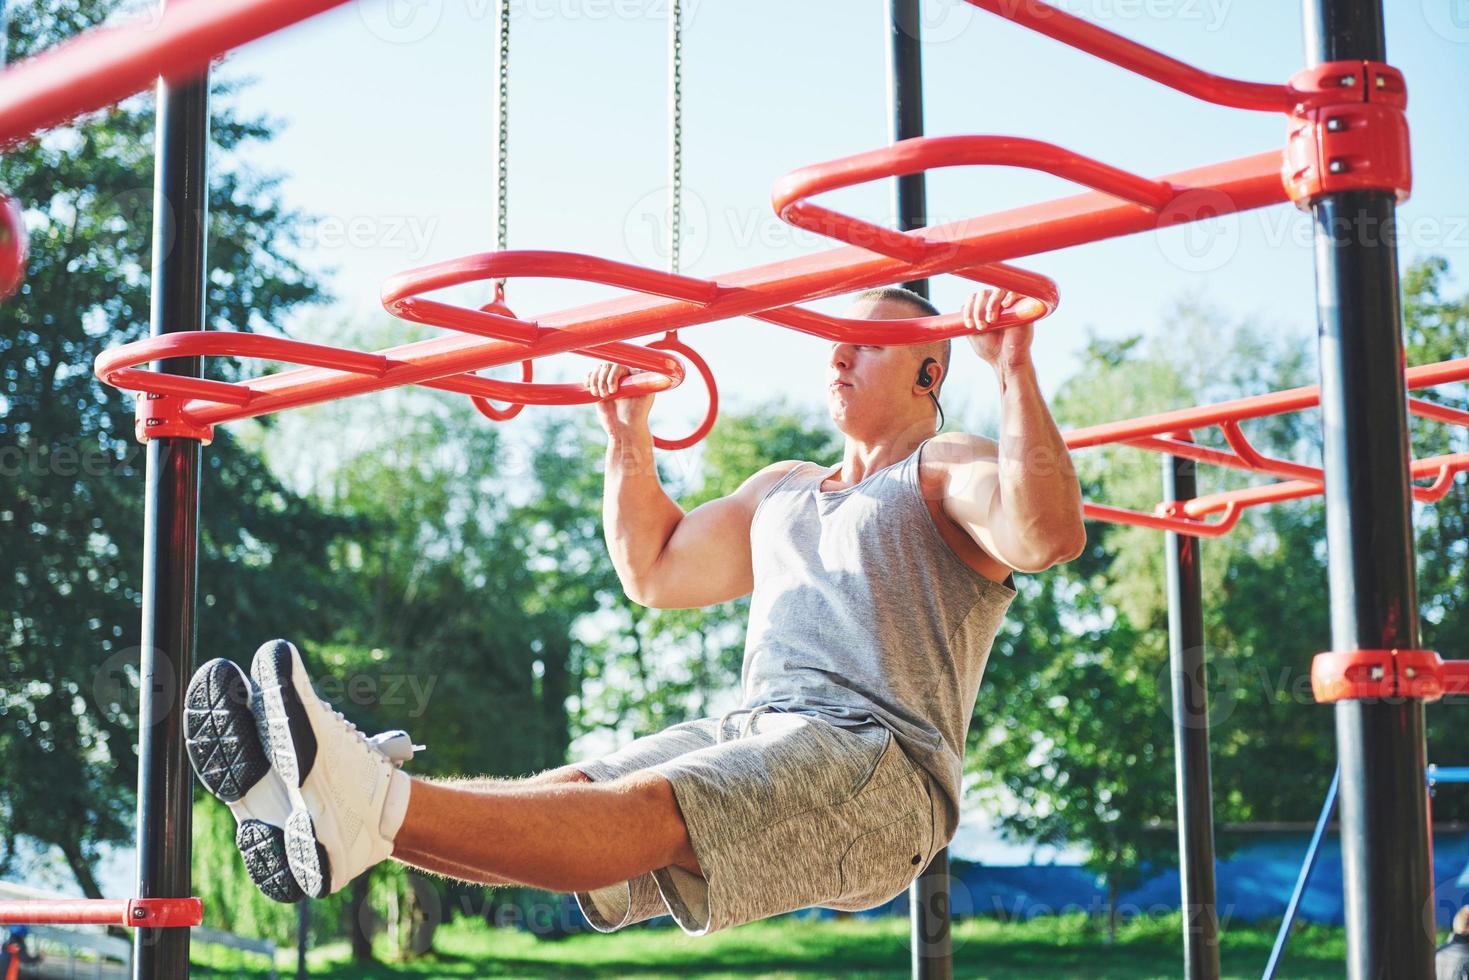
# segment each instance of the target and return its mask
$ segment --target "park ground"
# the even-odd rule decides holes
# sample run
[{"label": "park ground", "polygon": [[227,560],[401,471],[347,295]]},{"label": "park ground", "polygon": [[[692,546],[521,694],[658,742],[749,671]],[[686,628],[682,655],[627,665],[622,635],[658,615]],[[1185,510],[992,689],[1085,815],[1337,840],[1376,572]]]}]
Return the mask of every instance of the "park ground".
[{"label": "park ground", "polygon": [[[754,924],[695,940],[669,928],[637,928],[613,935],[583,934],[555,940],[542,940],[525,931],[484,926],[475,921],[458,920],[438,930],[434,953],[411,962],[363,966],[351,964],[345,943],[314,949],[309,958],[311,976],[342,978],[509,977],[542,980],[565,978],[616,978],[626,980],[798,980],[837,977],[847,980],[901,980],[910,976],[908,925],[900,916],[875,919],[809,921],[793,918]],[[1077,916],[1004,923],[987,919],[968,919],[954,924],[954,976],[972,980],[1024,977],[1028,980],[1177,978],[1181,972],[1178,916],[1138,920],[1120,926],[1116,943],[1106,944],[1099,924]],[[1278,976],[1283,979],[1338,978],[1343,974],[1344,938],[1341,929],[1309,925],[1295,933]],[[1224,977],[1234,980],[1260,977],[1273,940],[1274,926],[1232,926],[1220,944]],[[250,964],[215,958],[216,975],[253,976]],[[281,977],[294,976],[294,956],[282,951],[278,966]],[[196,976],[212,975],[209,969],[197,969]]]}]

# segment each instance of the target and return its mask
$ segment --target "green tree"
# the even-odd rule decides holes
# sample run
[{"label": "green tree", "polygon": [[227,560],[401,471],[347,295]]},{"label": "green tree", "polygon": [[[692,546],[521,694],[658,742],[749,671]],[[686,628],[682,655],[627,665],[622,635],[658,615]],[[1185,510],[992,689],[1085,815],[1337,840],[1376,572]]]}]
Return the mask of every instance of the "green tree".
[{"label": "green tree", "polygon": [[[95,381],[90,365],[101,350],[145,335],[148,309],[153,129],[151,95],[92,115],[77,126],[10,150],[0,162],[0,184],[26,205],[33,248],[23,291],[0,308],[0,546],[11,572],[0,581],[0,606],[6,617],[0,697],[0,759],[7,759],[0,785],[0,872],[22,837],[56,849],[85,893],[100,895],[92,869],[101,845],[131,839],[136,771],[136,682],[143,505],[142,452],[133,439],[132,399]],[[282,629],[315,630],[332,590],[318,573],[339,523],[284,490],[262,463],[223,429],[206,453],[202,517],[200,649],[207,655],[235,652],[240,638]],[[213,270],[206,303],[210,328],[251,330],[277,322],[290,310],[320,297],[319,287],[284,254],[301,217],[281,207],[273,178],[230,164],[233,151],[273,135],[267,121],[241,117],[231,106],[231,85],[215,85],[209,255]],[[104,19],[116,6],[104,0],[60,0],[12,8],[7,37],[13,57],[24,57]],[[237,369],[226,360],[209,361],[215,377],[232,377]],[[310,597],[286,608],[285,596]]]},{"label": "green tree", "polygon": [[[1162,538],[1156,531],[1091,523],[1088,550],[1078,561],[1020,583],[1021,596],[994,650],[971,730],[971,756],[981,797],[1001,827],[1021,838],[1086,846],[1092,868],[1123,888],[1144,868],[1174,861],[1171,825],[1175,821]],[[1316,498],[1250,510],[1228,536],[1202,541],[1206,641],[1208,645],[1215,814],[1219,821],[1306,820],[1316,813],[1335,761],[1332,712],[1311,699],[1310,659],[1330,644],[1322,502]],[[1052,403],[1063,429],[1312,383],[1315,354],[1309,345],[1278,341],[1266,327],[1227,323],[1195,305],[1178,308],[1166,341],[1093,342],[1077,375],[1064,385]],[[1469,515],[1462,481],[1440,504],[1416,511],[1425,644],[1451,644],[1463,633],[1465,533]],[[1469,303],[1443,298],[1444,262],[1432,261],[1407,270],[1403,283],[1410,364],[1445,359],[1469,350]],[[1128,447],[1075,454],[1086,498],[1146,511],[1160,498],[1160,458]],[[1319,412],[1310,411],[1245,424],[1252,445],[1270,455],[1320,466]],[[1466,431],[1420,421],[1413,424],[1416,455],[1465,450]],[[1200,494],[1266,481],[1259,476],[1202,466]],[[1450,392],[1426,397],[1462,409],[1466,401]],[[1226,448],[1216,430],[1197,433],[1205,445]],[[1457,739],[1445,728],[1440,742],[1450,762]],[[1300,778],[1280,779],[1282,758]]]}]

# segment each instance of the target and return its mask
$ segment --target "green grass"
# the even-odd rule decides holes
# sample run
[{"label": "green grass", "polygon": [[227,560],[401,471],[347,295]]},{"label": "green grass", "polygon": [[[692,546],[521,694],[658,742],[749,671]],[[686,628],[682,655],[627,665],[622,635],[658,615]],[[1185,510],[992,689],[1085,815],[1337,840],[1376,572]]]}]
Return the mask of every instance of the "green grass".
[{"label": "green grass", "polygon": [[[801,980],[836,977],[846,980],[897,980],[908,977],[910,951],[906,920],[895,918],[817,922],[791,918],[752,924],[696,940],[673,928],[636,928],[612,935],[581,935],[546,941],[524,931],[491,928],[473,920],[458,920],[438,930],[434,953],[413,962],[359,967],[351,964],[346,943],[319,948],[310,954],[311,976],[349,978],[510,977],[531,980],[614,978],[625,980]],[[1008,923],[971,918],[954,926],[954,976],[971,980],[1020,977],[1035,980],[1176,978],[1182,973],[1178,916],[1138,920],[1121,927],[1117,943],[1105,945],[1099,925],[1079,915]],[[1309,926],[1293,936],[1281,978],[1338,978],[1343,975],[1344,942],[1341,930]],[[1236,926],[1227,932],[1220,949],[1226,978],[1258,978],[1268,955],[1274,930]],[[231,962],[213,961],[214,971],[200,970],[198,975],[263,976],[258,956]],[[284,951],[277,965],[282,977],[293,976],[295,959]]]}]

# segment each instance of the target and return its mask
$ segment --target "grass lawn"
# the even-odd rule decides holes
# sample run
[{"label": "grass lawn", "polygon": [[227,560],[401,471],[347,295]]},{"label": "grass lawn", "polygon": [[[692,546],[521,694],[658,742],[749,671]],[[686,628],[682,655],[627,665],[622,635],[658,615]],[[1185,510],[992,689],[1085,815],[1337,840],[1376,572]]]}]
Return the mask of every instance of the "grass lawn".
[{"label": "grass lawn", "polygon": [[[792,918],[749,925],[695,940],[672,928],[636,928],[613,935],[579,935],[557,940],[542,940],[525,931],[493,928],[462,918],[438,930],[434,953],[413,962],[360,967],[351,964],[345,943],[324,947],[310,953],[311,976],[343,978],[512,977],[536,980],[587,978],[734,980],[774,980],[839,977],[843,980],[898,980],[909,977],[909,946],[906,920],[894,918],[811,922]],[[1138,920],[1121,928],[1117,943],[1106,946],[1096,925],[1076,916],[1007,923],[971,918],[954,925],[954,976],[966,980],[1021,977],[1031,980],[1176,978],[1182,973],[1178,917]],[[1295,980],[1343,976],[1344,944],[1342,930],[1308,926],[1294,935],[1280,977]],[[1260,977],[1273,937],[1273,929],[1237,926],[1229,930],[1222,943],[1223,973],[1231,979]],[[248,959],[235,963],[216,961],[217,975],[251,976]],[[282,978],[294,975],[294,958],[283,953],[277,965]]]}]

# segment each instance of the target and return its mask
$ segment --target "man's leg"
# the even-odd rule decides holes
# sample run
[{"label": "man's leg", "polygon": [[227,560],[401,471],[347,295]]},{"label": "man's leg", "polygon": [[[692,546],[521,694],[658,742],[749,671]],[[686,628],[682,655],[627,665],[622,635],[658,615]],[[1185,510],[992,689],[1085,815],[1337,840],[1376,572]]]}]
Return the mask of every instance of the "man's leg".
[{"label": "man's leg", "polygon": [[[484,885],[523,885],[523,883],[488,874],[478,869],[454,863],[399,845],[395,847],[393,858],[424,871]],[[478,790],[533,783],[590,782],[589,777],[575,766],[565,766],[528,777],[516,779],[512,778],[472,777],[444,780],[445,784],[468,790]]]},{"label": "man's leg", "polygon": [[469,788],[414,780],[405,818],[393,842],[394,856],[412,864],[415,856],[500,879],[556,891],[589,891],[616,884],[658,868],[676,865],[701,874],[671,785],[664,776],[651,772],[635,772],[605,784],[579,780],[514,780]]}]

